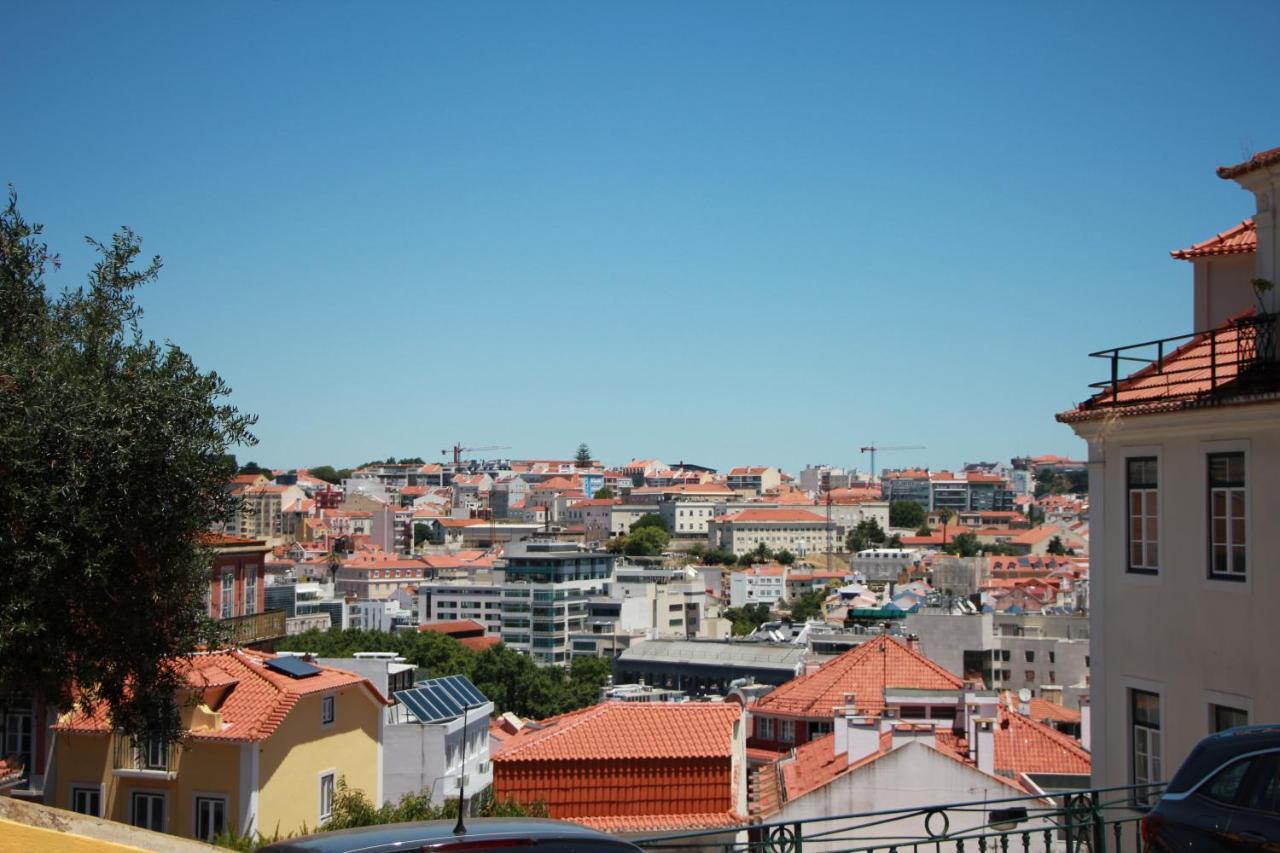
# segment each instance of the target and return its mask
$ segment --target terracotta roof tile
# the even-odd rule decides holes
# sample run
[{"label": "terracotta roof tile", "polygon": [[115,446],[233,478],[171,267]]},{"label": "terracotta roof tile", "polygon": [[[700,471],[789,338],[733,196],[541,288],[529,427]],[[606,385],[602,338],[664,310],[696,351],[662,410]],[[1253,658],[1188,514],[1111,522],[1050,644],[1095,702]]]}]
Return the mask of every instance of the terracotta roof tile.
[{"label": "terracotta roof tile", "polygon": [[1115,393],[1107,388],[1073,410],[1057,414],[1057,421],[1068,423],[1104,417],[1111,413],[1140,414],[1177,410],[1214,399],[1214,394],[1239,379],[1240,353],[1253,345],[1251,332],[1256,326],[1239,322],[1253,316],[1255,311],[1251,308],[1233,317],[1214,330],[1197,335],[1165,357],[1162,366],[1149,365],[1121,380]]},{"label": "terracotta roof tile", "polygon": [[1219,177],[1225,179],[1231,179],[1263,167],[1280,164],[1280,146],[1256,154],[1244,162],[1231,166],[1220,167],[1216,170]]},{"label": "terracotta roof tile", "polygon": [[[316,664],[319,674],[297,679],[270,670],[263,664],[276,656],[241,650],[200,653],[176,663],[194,691],[231,687],[215,711],[221,713],[223,724],[220,730],[194,729],[187,734],[196,740],[261,741],[271,736],[301,697],[346,687],[361,686],[378,702],[385,704],[386,700],[367,679],[350,672]],[[65,731],[107,733],[111,728],[105,706],[99,704],[91,715],[77,712],[65,715],[54,728]]]},{"label": "terracotta roof tile", "polygon": [[717,516],[713,520],[721,522],[744,523],[783,522],[826,523],[826,518],[808,510],[784,509],[746,509],[730,515]]},{"label": "terracotta roof tile", "polygon": [[843,708],[845,694],[853,693],[858,714],[878,715],[884,709],[884,691],[886,687],[950,690],[963,689],[964,681],[922,655],[888,636],[879,636],[825,663],[814,673],[793,679],[764,696],[751,708],[754,714],[823,719],[834,717],[835,708]]},{"label": "terracotta roof tile", "polygon": [[600,817],[568,817],[564,819],[590,828],[609,833],[636,833],[650,831],[712,829],[716,828],[737,826],[743,822],[743,818],[731,812],[708,812],[704,813],[645,815],[620,815]]},{"label": "terracotta roof tile", "polygon": [[1012,773],[1016,777],[1024,773],[1046,773],[1068,775],[1088,775],[1092,772],[1090,755],[1076,740],[1048,726],[1001,706],[994,735],[995,743],[995,765],[998,772]]},{"label": "terracotta roof tile", "polygon": [[1253,219],[1249,218],[1234,227],[1185,249],[1171,251],[1171,255],[1174,259],[1189,260],[1205,257],[1252,253],[1256,252],[1257,246],[1256,226]]},{"label": "terracotta roof tile", "polygon": [[733,725],[739,720],[740,710],[736,704],[650,703],[607,702],[546,720],[524,729],[506,743],[492,758],[494,762],[529,761],[579,761],[597,759],[624,759],[707,758],[732,756]]}]

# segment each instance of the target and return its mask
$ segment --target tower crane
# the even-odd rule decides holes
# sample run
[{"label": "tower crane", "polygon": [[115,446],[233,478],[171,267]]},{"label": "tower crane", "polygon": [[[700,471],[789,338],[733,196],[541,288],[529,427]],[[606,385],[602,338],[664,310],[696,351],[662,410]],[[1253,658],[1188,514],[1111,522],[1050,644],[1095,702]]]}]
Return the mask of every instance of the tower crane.
[{"label": "tower crane", "polygon": [[[478,452],[510,449],[510,446],[491,446],[463,447],[459,441],[452,447],[453,459],[453,464],[457,465],[461,464],[462,453],[467,452]],[[449,450],[441,450],[442,455],[448,454]]]},{"label": "tower crane", "polygon": [[873,440],[870,445],[859,448],[861,453],[870,453],[870,472],[873,479],[877,474],[875,464],[875,456],[877,452],[912,450],[920,450],[927,449],[922,445],[877,446]]}]

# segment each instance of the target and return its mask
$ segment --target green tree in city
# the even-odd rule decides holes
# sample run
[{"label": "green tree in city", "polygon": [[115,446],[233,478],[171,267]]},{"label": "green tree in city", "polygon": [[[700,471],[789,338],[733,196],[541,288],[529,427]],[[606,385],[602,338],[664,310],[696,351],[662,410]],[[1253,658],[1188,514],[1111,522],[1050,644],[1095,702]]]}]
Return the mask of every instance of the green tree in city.
[{"label": "green tree in city", "polygon": [[578,468],[589,468],[592,464],[592,456],[589,447],[586,443],[580,443],[575,454],[575,463]]},{"label": "green tree in city", "polygon": [[657,528],[669,533],[667,525],[662,516],[656,513],[646,513],[631,525],[630,529],[633,533],[644,528]]},{"label": "green tree in city", "polygon": [[903,547],[901,535],[895,533],[888,538],[885,542],[885,546],[888,548],[901,548]]},{"label": "green tree in city", "polygon": [[814,618],[820,618],[823,614],[822,606],[828,594],[828,590],[824,587],[803,593],[796,599],[788,604],[788,608],[794,621],[803,621]]},{"label": "green tree in city", "polygon": [[202,646],[220,641],[206,607],[212,556],[205,546],[204,532],[230,518],[238,503],[225,487],[235,472],[232,447],[253,445],[252,419],[226,402],[231,390],[216,373],[203,371],[173,342],[159,344],[143,336],[137,290],[158,279],[160,258],[141,262],[141,239],[126,227],[105,243],[87,240],[97,258],[84,286],[50,293],[45,274],[60,262],[41,240],[41,228],[22,219],[13,190],[0,216],[0,533],[4,565],[0,580],[0,694],[38,695],[60,709],[104,707],[114,724],[128,732],[175,739],[181,730],[173,698],[185,679],[175,662]]},{"label": "green tree in city", "polygon": [[969,531],[965,531],[956,535],[951,542],[944,545],[943,550],[947,553],[962,557],[978,556],[983,547],[979,541],[976,534]]},{"label": "green tree in city", "polygon": [[938,518],[942,527],[942,540],[944,547],[947,542],[947,532],[949,523],[954,517],[954,511],[949,508],[943,508],[937,511]]},{"label": "green tree in city", "polygon": [[338,471],[329,465],[323,465],[308,469],[308,473],[313,477],[335,485],[341,483],[341,478]]},{"label": "green tree in city", "polygon": [[904,528],[918,528],[926,522],[926,514],[924,509],[918,502],[907,500],[898,500],[891,503],[889,509],[889,523],[891,527]]},{"label": "green tree in city", "polygon": [[1055,535],[1050,540],[1046,548],[1046,552],[1051,555],[1060,556],[1067,556],[1068,550],[1064,545],[1060,536]]},{"label": "green tree in city", "polygon": [[417,548],[430,539],[431,535],[431,531],[429,526],[425,524],[415,524],[413,527],[413,539],[414,547]]},{"label": "green tree in city", "polygon": [[633,526],[633,531],[627,536],[623,551],[627,556],[660,556],[667,547],[671,538],[664,528],[650,525],[641,527]]},{"label": "green tree in city", "polygon": [[736,636],[746,636],[770,619],[770,607],[765,603],[746,605],[740,608],[727,608],[723,613],[724,617],[730,620],[732,624],[732,633]]},{"label": "green tree in city", "polygon": [[784,549],[774,553],[773,559],[778,563],[785,566],[793,565],[796,561],[796,556],[788,550]]},{"label": "green tree in city", "polygon": [[244,475],[259,475],[271,480],[274,476],[271,469],[261,467],[255,461],[251,461],[239,468],[238,473]]},{"label": "green tree in city", "polygon": [[594,493],[593,498],[598,499],[612,499],[617,497],[615,490],[608,486],[603,486]]},{"label": "green tree in city", "polygon": [[859,522],[847,536],[846,543],[848,550],[854,553],[884,542],[887,535],[874,518],[868,518]]}]

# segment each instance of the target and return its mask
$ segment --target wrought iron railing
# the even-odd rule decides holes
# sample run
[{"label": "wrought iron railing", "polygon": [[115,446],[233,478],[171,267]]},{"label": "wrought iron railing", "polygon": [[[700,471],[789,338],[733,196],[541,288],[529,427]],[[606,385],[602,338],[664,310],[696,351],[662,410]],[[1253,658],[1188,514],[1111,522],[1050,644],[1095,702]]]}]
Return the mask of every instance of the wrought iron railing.
[{"label": "wrought iron railing", "polygon": [[[1277,366],[1276,338],[1277,314],[1260,314],[1240,318],[1209,330],[1090,352],[1089,356],[1109,361],[1110,375],[1108,379],[1092,383],[1089,387],[1104,393],[1083,405],[1090,407],[1114,407],[1150,403],[1153,397],[1163,401],[1198,398],[1224,391],[1229,384],[1232,392],[1248,393],[1256,390],[1249,381],[1262,368]],[[1125,364],[1152,368],[1142,378],[1145,387],[1137,394],[1126,381],[1134,378]],[[1274,386],[1275,374],[1268,374],[1265,379]]]},{"label": "wrought iron railing", "polygon": [[1141,821],[1147,808],[1139,803],[1152,803],[1163,789],[1163,784],[1089,789],[1062,793],[895,809],[792,820],[779,820],[742,826],[647,837],[633,842],[648,850],[718,850],[727,853],[803,853],[807,851],[840,851],[844,853],[1083,853],[1114,853],[1142,850]]}]

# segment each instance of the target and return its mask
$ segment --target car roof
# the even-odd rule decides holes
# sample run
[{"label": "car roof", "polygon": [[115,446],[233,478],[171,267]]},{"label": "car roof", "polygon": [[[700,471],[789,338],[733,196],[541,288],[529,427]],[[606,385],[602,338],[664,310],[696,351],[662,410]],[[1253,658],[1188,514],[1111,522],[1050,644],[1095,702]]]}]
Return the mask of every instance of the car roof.
[{"label": "car roof", "polygon": [[1261,750],[1280,749],[1280,725],[1270,724],[1237,727],[1210,735],[1201,740],[1183,763],[1168,786],[1168,792],[1176,794],[1189,790],[1226,763],[1239,756]]},{"label": "car roof", "polygon": [[474,842],[486,839],[536,839],[541,842],[558,840],[582,842],[587,841],[603,842],[624,849],[628,844],[592,829],[568,822],[537,818],[476,818],[467,821],[465,835],[454,835],[455,820],[447,820],[386,824],[320,833],[275,843],[261,849],[278,853],[344,853],[408,843],[429,845],[451,842]]}]

